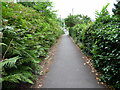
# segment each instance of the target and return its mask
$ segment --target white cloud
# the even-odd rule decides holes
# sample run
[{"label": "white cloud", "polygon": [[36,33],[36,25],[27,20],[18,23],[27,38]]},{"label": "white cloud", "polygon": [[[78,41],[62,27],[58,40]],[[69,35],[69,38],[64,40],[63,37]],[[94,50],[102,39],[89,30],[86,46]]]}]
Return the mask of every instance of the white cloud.
[{"label": "white cloud", "polygon": [[74,15],[78,14],[82,14],[87,15],[91,17],[93,20],[95,17],[95,12],[96,10],[101,11],[102,7],[106,5],[108,4],[106,3],[110,3],[109,8],[108,6],[108,10],[111,14],[112,12],[112,8],[114,8],[114,5],[113,4],[117,1],[115,0],[51,0],[49,1],[53,1],[54,5],[54,9],[59,11],[57,13],[59,18],[61,14],[62,19],[63,18],[67,17],[71,12],[72,14],[72,7],[73,9],[73,13]]}]

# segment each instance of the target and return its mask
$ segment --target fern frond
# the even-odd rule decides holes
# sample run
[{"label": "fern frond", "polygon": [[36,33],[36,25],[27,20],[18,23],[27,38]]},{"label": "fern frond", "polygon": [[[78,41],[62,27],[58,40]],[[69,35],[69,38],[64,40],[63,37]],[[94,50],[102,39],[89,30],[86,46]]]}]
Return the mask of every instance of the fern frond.
[{"label": "fern frond", "polygon": [[2,45],[7,46],[8,46],[8,45],[4,43],[0,43],[0,47]]},{"label": "fern frond", "polygon": [[31,84],[35,84],[29,79],[32,75],[33,74],[26,72],[28,73],[19,73],[12,75],[8,75],[10,76],[3,77],[4,81],[12,82],[16,83],[20,83],[20,81],[25,82],[27,82]]},{"label": "fern frond", "polygon": [[16,42],[20,47],[22,47],[22,51],[28,55],[32,60],[36,61],[34,57],[32,56],[27,52],[23,49],[24,47],[20,44]]},{"label": "fern frond", "polygon": [[13,55],[18,55],[22,56],[19,50],[15,49],[13,51]]},{"label": "fern frond", "polygon": [[32,68],[28,66],[21,65],[16,67],[18,68],[12,71],[14,73],[19,73],[17,72],[22,73],[29,71],[29,72],[32,71]]},{"label": "fern frond", "polygon": [[0,67],[7,66],[5,67],[10,67],[10,68],[15,66],[16,61],[21,58],[18,56],[15,57],[7,59],[4,61],[0,63]]}]

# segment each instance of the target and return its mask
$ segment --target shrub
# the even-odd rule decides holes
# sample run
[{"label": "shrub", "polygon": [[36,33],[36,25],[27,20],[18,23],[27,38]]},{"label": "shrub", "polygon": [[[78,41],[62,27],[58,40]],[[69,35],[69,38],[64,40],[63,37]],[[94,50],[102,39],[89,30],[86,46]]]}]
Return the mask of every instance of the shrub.
[{"label": "shrub", "polygon": [[[26,7],[21,4],[13,3],[2,3],[2,14],[3,28],[1,28],[1,29],[3,33],[2,43],[3,41],[2,48],[2,60],[0,64],[0,67],[2,67],[2,80],[0,77],[0,81],[4,82],[3,83],[3,88],[7,86],[7,85],[10,87],[14,87],[14,84],[17,85],[16,83],[20,84],[24,82],[25,83],[35,84],[33,82],[35,79],[35,75],[40,73],[41,68],[42,67],[38,64],[42,62],[41,57],[46,57],[49,49],[56,41],[61,35],[62,33],[61,27],[58,24],[57,19],[54,13],[51,10],[51,14],[49,11],[50,14],[54,16],[54,18],[52,17],[48,17],[43,11],[42,13],[38,12],[38,9],[36,5],[35,9],[31,7]],[[47,10],[47,5],[46,8],[43,8]],[[28,5],[30,4],[28,3],[27,3]],[[44,14],[45,16],[42,15]]]},{"label": "shrub", "polygon": [[[97,71],[101,73],[99,74],[102,74],[101,78],[100,76],[100,81],[104,82],[109,86],[113,88],[120,88],[120,67],[119,69],[120,63],[120,24],[119,19],[120,19],[118,15],[112,15],[114,16],[109,15],[109,14],[106,8],[109,4],[105,6],[100,13],[98,12],[96,12],[96,20],[92,23],[86,26],[83,23],[83,28],[82,25],[78,25],[74,26],[70,32],[71,32],[71,36],[74,38],[72,39],[76,38],[81,42],[84,47],[83,46],[79,46],[82,47],[82,51],[88,55],[92,56],[92,62]],[[79,28],[77,27],[79,26]]]}]

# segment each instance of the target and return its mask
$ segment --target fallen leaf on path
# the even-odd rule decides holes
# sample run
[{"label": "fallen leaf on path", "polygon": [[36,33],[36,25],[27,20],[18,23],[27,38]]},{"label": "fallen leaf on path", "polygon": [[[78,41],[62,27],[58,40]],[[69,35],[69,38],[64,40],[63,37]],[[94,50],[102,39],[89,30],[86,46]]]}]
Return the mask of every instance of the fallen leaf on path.
[{"label": "fallen leaf on path", "polygon": [[40,87],[42,87],[41,83],[39,86]]},{"label": "fallen leaf on path", "polygon": [[42,71],[41,70],[40,75],[44,75],[44,72]]},{"label": "fallen leaf on path", "polygon": [[95,74],[98,75],[98,73]]},{"label": "fallen leaf on path", "polygon": [[100,82],[96,82],[99,84],[100,84]]},{"label": "fallen leaf on path", "polygon": [[100,80],[98,79],[100,78],[96,77],[97,80]]},{"label": "fallen leaf on path", "polygon": [[102,85],[105,83],[101,82]]},{"label": "fallen leaf on path", "polygon": [[86,57],[81,57],[84,58]]},{"label": "fallen leaf on path", "polygon": [[89,62],[85,62],[88,64],[89,64]]}]

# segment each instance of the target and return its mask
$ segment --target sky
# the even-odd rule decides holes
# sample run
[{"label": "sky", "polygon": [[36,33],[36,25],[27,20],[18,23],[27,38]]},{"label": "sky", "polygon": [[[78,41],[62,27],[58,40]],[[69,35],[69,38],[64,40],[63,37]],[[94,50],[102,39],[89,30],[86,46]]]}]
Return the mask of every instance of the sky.
[{"label": "sky", "polygon": [[[58,15],[59,18],[61,14],[61,18],[66,18],[69,14],[70,16],[70,13],[74,15],[80,14],[87,15],[90,17],[92,18],[90,19],[95,19],[95,12],[96,10],[101,11],[102,7],[106,5],[108,4],[106,3],[110,3],[109,7],[108,5],[108,10],[110,13],[111,15],[112,13],[112,8],[114,8],[114,3],[116,3],[116,0],[49,0],[53,2],[54,10],[59,10],[55,13]],[[72,12],[73,9],[73,14]]]}]

